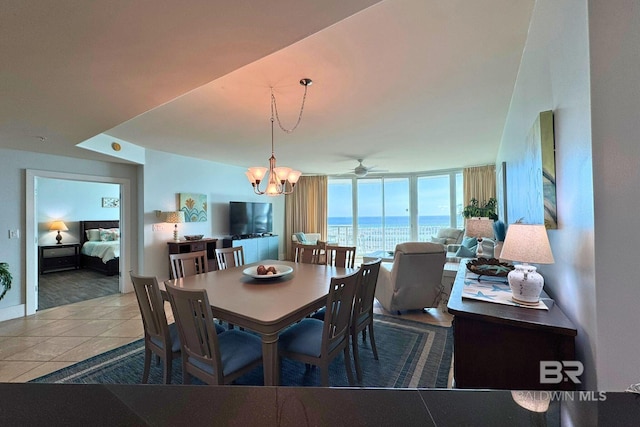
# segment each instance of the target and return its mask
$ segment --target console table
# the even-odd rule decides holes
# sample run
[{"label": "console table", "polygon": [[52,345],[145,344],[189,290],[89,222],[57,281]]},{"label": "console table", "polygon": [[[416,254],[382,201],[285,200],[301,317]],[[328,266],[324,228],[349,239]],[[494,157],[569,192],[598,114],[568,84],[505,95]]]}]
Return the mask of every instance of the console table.
[{"label": "console table", "polygon": [[[199,240],[186,240],[177,242],[173,241],[167,242],[169,247],[169,254],[189,253],[206,250],[207,254],[208,266],[209,272],[217,269],[215,250],[217,246],[218,239],[208,238],[204,238]],[[173,278],[171,272],[171,268],[169,268],[170,277]]]},{"label": "console table", "polygon": [[577,331],[575,327],[555,303],[548,301],[549,310],[532,309],[461,298],[466,274],[466,261],[460,264],[448,304],[448,311],[455,316],[453,321],[454,333],[454,379],[456,388],[479,388],[525,390],[573,390],[576,386],[570,381],[562,381],[557,384],[540,384],[540,361],[575,361],[575,338]]}]

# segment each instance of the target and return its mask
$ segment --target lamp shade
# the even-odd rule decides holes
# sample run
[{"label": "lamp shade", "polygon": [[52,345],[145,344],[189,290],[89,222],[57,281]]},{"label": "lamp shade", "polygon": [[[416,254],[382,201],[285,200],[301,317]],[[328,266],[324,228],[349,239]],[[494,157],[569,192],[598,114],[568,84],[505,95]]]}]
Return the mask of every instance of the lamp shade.
[{"label": "lamp shade", "polygon": [[183,211],[172,211],[170,212],[165,212],[164,214],[165,222],[168,223],[184,223],[185,221],[185,215]]},{"label": "lamp shade", "polygon": [[500,257],[508,260],[527,263],[548,264],[554,263],[554,259],[548,238],[546,229],[544,225],[538,225],[515,223],[509,226],[507,232],[504,244]]},{"label": "lamp shade", "polygon": [[68,231],[68,227],[66,225],[63,221],[53,221],[50,226],[49,230],[56,231]]},{"label": "lamp shade", "polygon": [[465,233],[468,237],[484,238],[489,238],[493,239],[494,235],[493,220],[485,217],[477,218],[470,218],[466,220]]}]

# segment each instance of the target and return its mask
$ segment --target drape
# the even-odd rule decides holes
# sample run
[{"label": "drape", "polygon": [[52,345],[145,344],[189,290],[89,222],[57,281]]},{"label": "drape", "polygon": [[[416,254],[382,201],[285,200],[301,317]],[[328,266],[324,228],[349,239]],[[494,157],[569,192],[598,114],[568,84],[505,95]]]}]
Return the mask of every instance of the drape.
[{"label": "drape", "polygon": [[294,192],[286,197],[285,204],[285,228],[284,232],[286,259],[291,261],[293,258],[291,247],[291,235],[297,232],[316,233],[320,233],[322,239],[326,240],[327,236],[327,216],[328,180],[327,176],[301,176],[295,188]]},{"label": "drape", "polygon": [[470,204],[471,199],[476,198],[481,206],[490,199],[496,197],[496,174],[495,165],[485,165],[487,166],[472,167],[463,169],[463,191],[464,207]]}]

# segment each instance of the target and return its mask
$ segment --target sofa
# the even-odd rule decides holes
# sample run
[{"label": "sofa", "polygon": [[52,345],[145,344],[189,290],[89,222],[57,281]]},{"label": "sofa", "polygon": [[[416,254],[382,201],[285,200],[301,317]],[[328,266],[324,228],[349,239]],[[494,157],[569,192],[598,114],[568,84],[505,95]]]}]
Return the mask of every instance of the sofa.
[{"label": "sofa", "polygon": [[437,307],[441,297],[443,288],[442,283],[445,260],[445,250],[443,244],[428,242],[408,242],[396,245],[393,263],[382,263],[380,269],[375,293],[375,297],[386,310],[393,313],[405,310],[421,309],[433,307]]}]

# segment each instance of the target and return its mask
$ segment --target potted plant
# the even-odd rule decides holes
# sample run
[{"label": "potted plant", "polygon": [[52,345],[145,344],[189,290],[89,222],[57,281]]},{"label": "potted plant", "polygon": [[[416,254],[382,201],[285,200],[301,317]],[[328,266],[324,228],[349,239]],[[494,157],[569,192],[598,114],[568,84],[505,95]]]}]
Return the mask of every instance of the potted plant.
[{"label": "potted plant", "polygon": [[9,270],[9,264],[3,261],[0,265],[0,288],[3,288],[0,297],[0,301],[4,297],[6,293],[11,287],[12,280],[12,276]]},{"label": "potted plant", "polygon": [[496,214],[497,202],[496,198],[490,198],[488,202],[479,203],[477,199],[472,198],[469,205],[463,208],[462,214],[464,218],[481,217],[487,217],[495,221],[498,220],[498,215]]}]

